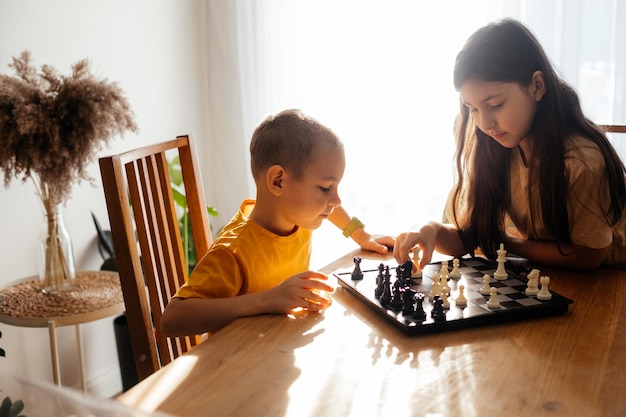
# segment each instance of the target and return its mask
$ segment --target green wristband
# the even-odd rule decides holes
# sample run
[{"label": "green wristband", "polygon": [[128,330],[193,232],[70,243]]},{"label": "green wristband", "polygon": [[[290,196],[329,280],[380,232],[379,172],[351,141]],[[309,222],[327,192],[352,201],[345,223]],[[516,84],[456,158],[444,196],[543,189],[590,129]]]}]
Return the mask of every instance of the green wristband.
[{"label": "green wristband", "polygon": [[356,229],[365,227],[365,226],[358,218],[354,217],[353,216],[347,226],[343,229],[343,235],[347,238],[351,236],[352,234]]}]

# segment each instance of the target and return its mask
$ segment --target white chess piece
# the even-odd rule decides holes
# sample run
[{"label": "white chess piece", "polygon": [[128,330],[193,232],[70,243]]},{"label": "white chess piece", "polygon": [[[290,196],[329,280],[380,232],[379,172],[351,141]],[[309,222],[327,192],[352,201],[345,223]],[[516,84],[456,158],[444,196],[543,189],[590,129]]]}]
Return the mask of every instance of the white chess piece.
[{"label": "white chess piece", "polygon": [[496,271],[494,274],[494,279],[499,280],[505,280],[508,278],[508,274],[505,269],[506,255],[507,251],[504,248],[504,243],[500,243],[500,248],[497,252],[498,256],[497,258],[498,266]]},{"label": "white chess piece", "polygon": [[448,262],[444,260],[441,263],[440,273],[442,282],[447,282],[449,276],[448,263]]},{"label": "white chess piece", "polygon": [[449,296],[449,292],[444,290],[442,290],[441,293],[442,304],[444,308],[449,308],[450,306]]},{"label": "white chess piece", "polygon": [[483,277],[483,284],[479,291],[481,294],[485,295],[489,295],[490,293],[490,279],[489,275],[485,274]]},{"label": "white chess piece", "polygon": [[550,300],[552,298],[552,294],[550,292],[548,287],[549,287],[550,278],[547,276],[543,276],[540,278],[541,288],[537,295],[537,299],[544,301]]},{"label": "white chess piece", "polygon": [[449,274],[449,277],[453,279],[460,279],[462,275],[460,270],[459,267],[460,262],[458,258],[454,258],[452,262],[453,264],[453,268]]},{"label": "white chess piece", "polygon": [[411,278],[421,278],[422,276],[422,271],[419,264],[420,264],[420,250],[418,246],[416,246],[412,249],[413,255],[413,263],[416,267],[416,271],[411,273]]},{"label": "white chess piece", "polygon": [[435,273],[432,279],[433,283],[431,291],[429,294],[429,297],[432,301],[436,295],[440,295],[441,293],[441,286],[440,281],[441,277],[439,273],[435,272]]},{"label": "white chess piece", "polygon": [[539,270],[535,269],[533,269],[527,276],[528,280],[527,287],[525,291],[526,295],[535,295],[539,292],[539,288],[538,284],[539,280]]},{"label": "white chess piece", "polygon": [[443,284],[440,289],[440,293],[444,293],[444,292],[448,293],[448,296],[451,292],[451,289],[447,284]]},{"label": "white chess piece", "polygon": [[456,299],[455,301],[456,305],[460,307],[468,305],[467,304],[467,300],[464,294],[465,288],[465,286],[464,285],[460,285],[459,288],[459,294]]},{"label": "white chess piece", "polygon": [[493,309],[501,308],[500,307],[500,302],[498,301],[497,294],[497,290],[495,287],[491,287],[490,290],[490,297],[487,303],[487,307]]}]

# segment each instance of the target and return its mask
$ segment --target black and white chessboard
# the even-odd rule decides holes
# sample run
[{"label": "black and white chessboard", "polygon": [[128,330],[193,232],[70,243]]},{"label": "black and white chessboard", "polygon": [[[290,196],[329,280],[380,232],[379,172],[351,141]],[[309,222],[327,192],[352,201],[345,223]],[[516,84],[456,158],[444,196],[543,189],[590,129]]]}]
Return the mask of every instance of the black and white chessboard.
[{"label": "black and white chessboard", "polygon": [[[497,268],[497,263],[481,258],[462,258],[459,267],[461,278],[448,280],[450,306],[443,308],[443,314],[433,314],[433,308],[437,298],[431,297],[433,282],[432,277],[440,271],[441,263],[428,264],[422,272],[422,277],[409,279],[403,277],[397,265],[389,265],[390,277],[387,284],[390,288],[387,294],[392,297],[381,300],[378,280],[384,278],[379,274],[388,266],[371,260],[363,259],[359,264],[358,272],[362,273],[362,279],[352,279],[354,268],[335,271],[333,275],[337,278],[340,285],[397,328],[411,336],[533,318],[563,313],[567,312],[571,300],[550,290],[552,296],[550,300],[542,301],[535,296],[527,295],[525,291],[527,287],[526,270],[507,262],[506,269],[508,276],[507,280],[495,280],[493,276]],[[491,308],[486,305],[491,295],[480,294],[484,275],[491,276],[489,285],[497,289],[498,308]],[[467,306],[457,306],[455,302],[461,285],[465,287],[464,292],[467,302]],[[400,294],[405,292],[413,298],[412,306],[399,301]],[[449,260],[449,271],[453,260]],[[393,299],[394,292],[397,298]]]}]

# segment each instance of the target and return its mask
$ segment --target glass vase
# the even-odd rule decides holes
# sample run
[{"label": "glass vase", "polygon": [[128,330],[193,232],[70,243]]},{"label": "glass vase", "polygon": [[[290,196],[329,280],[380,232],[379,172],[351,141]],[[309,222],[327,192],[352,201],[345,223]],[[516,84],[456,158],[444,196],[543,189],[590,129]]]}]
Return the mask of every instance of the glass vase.
[{"label": "glass vase", "polygon": [[43,293],[50,294],[57,294],[66,291],[70,291],[73,286],[75,278],[75,264],[71,239],[63,221],[62,210],[61,204],[51,207],[46,207],[46,220],[47,224],[45,237],[44,235],[41,241],[40,260],[39,264],[40,268],[39,274],[41,289]]}]

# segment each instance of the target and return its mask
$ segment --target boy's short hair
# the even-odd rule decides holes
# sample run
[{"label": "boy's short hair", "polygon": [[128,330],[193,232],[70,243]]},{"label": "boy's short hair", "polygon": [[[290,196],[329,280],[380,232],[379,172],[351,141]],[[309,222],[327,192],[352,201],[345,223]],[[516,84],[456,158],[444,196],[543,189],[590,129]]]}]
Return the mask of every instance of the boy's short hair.
[{"label": "boy's short hair", "polygon": [[251,166],[252,174],[255,179],[264,174],[267,169],[274,165],[279,165],[290,171],[296,178],[300,178],[305,169],[311,161],[312,154],[323,145],[330,151],[344,149],[341,141],[333,131],[313,118],[306,115],[296,109],[290,109],[269,116],[258,125],[253,134],[250,145]]}]

